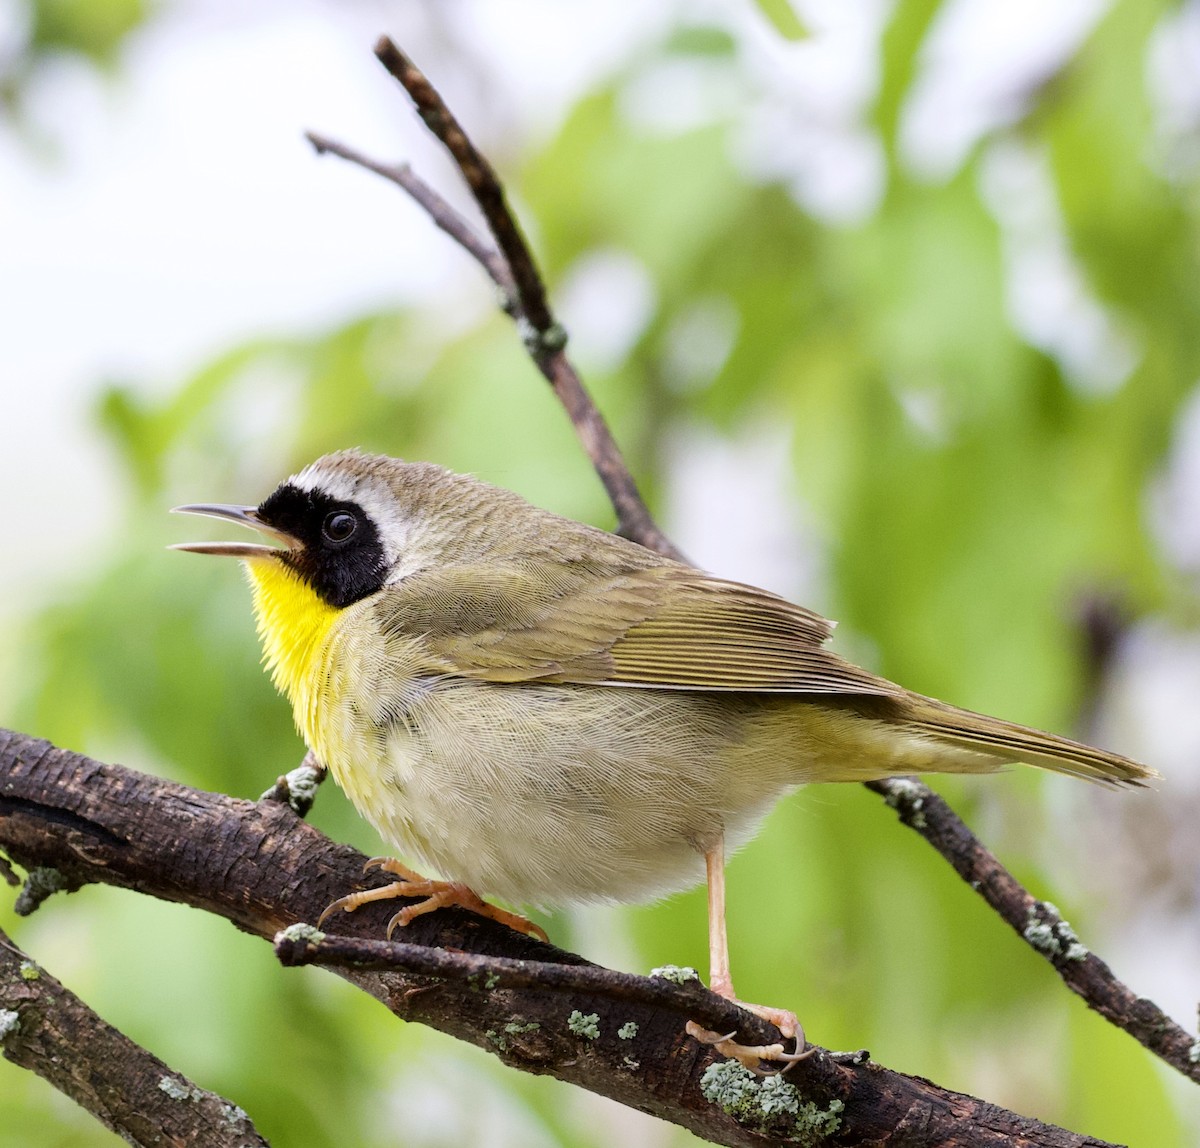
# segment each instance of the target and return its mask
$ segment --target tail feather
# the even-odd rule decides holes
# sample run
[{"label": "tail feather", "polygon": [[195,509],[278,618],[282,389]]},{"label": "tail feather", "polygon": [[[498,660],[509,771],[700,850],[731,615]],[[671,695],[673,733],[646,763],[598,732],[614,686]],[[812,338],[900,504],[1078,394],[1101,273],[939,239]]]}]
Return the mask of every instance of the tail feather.
[{"label": "tail feather", "polygon": [[991,758],[995,766],[1010,762],[1019,762],[1117,787],[1141,787],[1160,775],[1155,771],[1131,759],[1063,737],[958,708],[931,698],[911,694],[912,720],[923,735]]}]

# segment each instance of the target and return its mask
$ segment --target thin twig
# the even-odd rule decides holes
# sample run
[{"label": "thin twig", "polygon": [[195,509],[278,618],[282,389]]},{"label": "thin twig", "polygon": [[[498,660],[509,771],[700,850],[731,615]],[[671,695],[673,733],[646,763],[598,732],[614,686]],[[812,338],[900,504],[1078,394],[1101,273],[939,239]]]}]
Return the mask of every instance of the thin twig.
[{"label": "thin twig", "polygon": [[545,289],[520,228],[507,206],[502,186],[490,164],[474,145],[421,70],[385,35],[375,45],[375,54],[386,69],[408,92],[418,113],[432,134],[445,145],[467,182],[505,259],[515,284],[521,315],[543,339],[557,326],[547,304]]},{"label": "thin twig", "polygon": [[530,356],[559,398],[616,511],[618,533],[673,559],[682,560],[684,556],[658,527],[644,502],[610,428],[591,399],[565,351],[566,332],[550,310],[540,274],[519,227],[508,208],[503,189],[490,164],[482,156],[423,73],[386,36],[376,45],[376,56],[407,91],[428,129],[444,144],[461,171],[499,248],[498,252],[475,234],[470,224],[405,164],[385,165],[327,137],[308,133],[308,138],[318,152],[332,154],[378,174],[401,187],[429,214],[434,223],[462,245],[483,267],[501,290],[503,308],[517,323]]},{"label": "thin twig", "polygon": [[318,154],[331,154],[374,173],[397,185],[425,210],[435,225],[451,237],[481,265],[500,291],[503,310],[512,317],[520,313],[520,303],[509,267],[499,252],[480,238],[462,216],[434,189],[415,173],[408,163],[387,164],[376,161],[348,146],[309,130],[304,135]]},{"label": "thin twig", "polygon": [[879,794],[897,811],[901,821],[931,844],[1002,919],[1055,968],[1066,985],[1093,1009],[1191,1080],[1200,1084],[1200,1064],[1194,1058],[1200,1044],[1150,1000],[1138,996],[1116,977],[1106,962],[1086,949],[1052,904],[1034,898],[954,813],[940,795],[914,778],[900,778],[865,783],[867,788]]},{"label": "thin twig", "polygon": [[[664,970],[664,976],[643,977],[596,966],[509,958],[433,948],[423,945],[323,933],[303,924],[278,933],[274,940],[276,954],[283,965],[296,966],[309,964],[377,971],[401,969],[410,973],[458,981],[477,981],[498,989],[527,988],[553,992],[584,993],[615,1001],[640,1004],[669,1011],[686,1020],[693,1020],[714,1031],[739,1032],[755,1023],[752,1015],[704,987],[694,970]],[[763,1039],[761,1029],[755,1039]]]}]

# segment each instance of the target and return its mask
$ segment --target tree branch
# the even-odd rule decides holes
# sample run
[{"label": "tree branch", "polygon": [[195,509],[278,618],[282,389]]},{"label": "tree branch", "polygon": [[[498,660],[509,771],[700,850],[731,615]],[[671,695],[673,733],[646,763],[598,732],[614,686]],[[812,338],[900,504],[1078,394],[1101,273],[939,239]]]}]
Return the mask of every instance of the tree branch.
[{"label": "tree branch", "polygon": [[[381,955],[397,967],[385,973],[351,962],[337,973],[383,1002],[398,1016],[430,1025],[486,1049],[513,1066],[562,1079],[687,1127],[705,1138],[732,1146],[819,1141],[834,1134],[840,1146],[930,1143],[961,1148],[1102,1148],[1103,1142],[1045,1125],[870,1062],[866,1054],[847,1056],[820,1050],[785,1076],[760,1081],[685,1035],[682,1011],[713,1023],[727,1018],[728,1003],[697,987],[610,973],[572,955],[464,911],[445,910],[419,918],[405,929],[406,945],[371,944],[356,951],[373,965]],[[280,801],[250,802],[204,792],[68,752],[22,734],[0,730],[0,849],[25,869],[55,870],[67,889],[102,882],[205,909],[262,938],[316,917],[333,898],[363,884],[362,854],[332,843]],[[349,936],[377,936],[394,906],[384,904],[336,918]],[[743,1039],[774,1039],[773,1028],[735,1009]],[[529,973],[535,961],[551,984]],[[284,944],[306,946],[309,932]]]},{"label": "tree branch", "polygon": [[918,780],[906,778],[864,783],[866,787],[878,793],[896,810],[901,821],[928,841],[1005,922],[1054,967],[1066,985],[1093,1009],[1194,1082],[1200,1083],[1199,1042],[1149,1000],[1138,996],[1116,977],[1105,962],[1082,945],[1070,925],[1061,918],[1054,904],[1035,899],[961,821],[939,795]]},{"label": "tree branch", "polygon": [[[378,971],[399,969],[449,980],[492,983],[505,988],[527,988],[547,992],[594,994],[614,1002],[638,1003],[676,1014],[682,1021],[694,1020],[711,1030],[731,1033],[747,1025],[754,1017],[729,1000],[704,989],[695,970],[670,966],[643,977],[591,965],[480,955],[394,941],[328,935],[306,924],[277,933],[274,939],[277,956],[286,967],[314,964],[326,967]],[[755,1026],[760,1035],[754,1039],[777,1040],[777,1035],[765,1026]]]},{"label": "tree branch", "polygon": [[372,172],[402,188],[427,213],[434,224],[453,239],[479,263],[500,291],[502,309],[513,318],[520,316],[522,311],[516,285],[506,262],[498,251],[479,237],[466,220],[434,189],[415,173],[408,163],[388,165],[374,160],[346,145],[309,130],[304,136],[319,155],[331,154]]},{"label": "tree branch", "polygon": [[503,188],[490,164],[474,145],[442,98],[419,68],[387,37],[383,36],[376,43],[375,54],[386,69],[404,88],[429,131],[446,147],[466,181],[498,245],[515,287],[518,313],[544,342],[547,338],[561,346],[565,344],[565,332],[553,333],[557,326],[549,308],[543,283],[518,223],[508,208]]},{"label": "tree branch", "polygon": [[244,1111],[228,1101],[197,1086],[105,1022],[83,1002],[18,949],[0,929],[0,1049],[6,1059],[41,1076],[130,1143],[145,1148],[160,1148],[162,1144],[194,1145],[200,1148],[268,1148]]},{"label": "tree branch", "polygon": [[406,90],[427,128],[444,144],[461,171],[499,247],[499,252],[478,237],[468,222],[405,165],[387,165],[376,162],[346,146],[311,132],[306,136],[318,152],[334,154],[396,183],[429,213],[435,224],[458,241],[501,289],[503,308],[517,323],[530,356],[562,404],[615,509],[618,533],[675,559],[684,557],[656,524],[644,502],[612,432],[585,389],[565,351],[567,335],[550,310],[541,277],[519,227],[507,206],[503,189],[492,168],[471,141],[427,78],[389,38],[382,36],[375,48],[376,56]]}]

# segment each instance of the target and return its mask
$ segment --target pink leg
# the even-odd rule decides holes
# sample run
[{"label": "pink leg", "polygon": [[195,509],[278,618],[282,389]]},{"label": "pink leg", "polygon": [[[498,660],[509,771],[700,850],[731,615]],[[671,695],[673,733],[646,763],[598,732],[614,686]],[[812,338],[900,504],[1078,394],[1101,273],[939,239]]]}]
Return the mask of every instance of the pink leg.
[{"label": "pink leg", "polygon": [[731,977],[725,914],[725,881],[723,840],[719,840],[716,845],[705,853],[708,900],[710,966],[710,987],[712,991],[775,1025],[786,1039],[794,1042],[797,1051],[787,1054],[782,1043],[763,1046],[747,1046],[732,1040],[733,1034],[722,1035],[702,1028],[694,1022],[688,1021],[687,1032],[700,1042],[710,1044],[724,1055],[736,1059],[752,1072],[763,1075],[758,1063],[763,1060],[785,1063],[783,1070],[812,1054],[804,1051],[805,1041],[803,1031],[795,1014],[788,1011],[744,1003],[736,998]]}]

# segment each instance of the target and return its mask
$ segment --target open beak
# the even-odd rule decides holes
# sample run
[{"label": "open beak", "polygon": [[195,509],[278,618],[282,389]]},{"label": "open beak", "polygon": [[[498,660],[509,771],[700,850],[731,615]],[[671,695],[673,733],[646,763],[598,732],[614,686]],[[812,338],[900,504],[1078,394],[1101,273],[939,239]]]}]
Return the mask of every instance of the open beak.
[{"label": "open beak", "polygon": [[[191,504],[173,508],[172,513],[184,513],[218,518],[235,522],[251,528],[276,540],[287,549],[297,548],[302,544],[295,537],[268,525],[259,518],[256,507],[221,504]],[[278,555],[282,551],[277,547],[257,543],[215,542],[175,543],[171,549],[214,555],[248,558]]]}]

